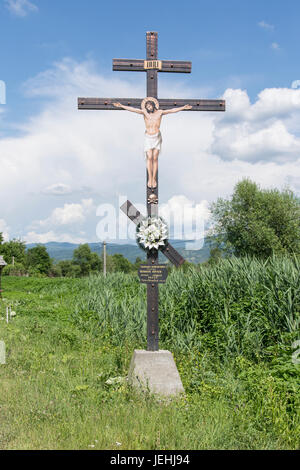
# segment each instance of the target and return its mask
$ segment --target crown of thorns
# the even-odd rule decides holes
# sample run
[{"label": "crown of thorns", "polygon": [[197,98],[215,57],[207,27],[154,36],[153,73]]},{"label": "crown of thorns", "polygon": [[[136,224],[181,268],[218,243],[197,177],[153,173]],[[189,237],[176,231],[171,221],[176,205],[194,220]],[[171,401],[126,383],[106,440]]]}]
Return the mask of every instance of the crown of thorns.
[{"label": "crown of thorns", "polygon": [[156,109],[159,109],[159,103],[157,99],[153,97],[147,97],[144,99],[143,100],[141,104],[141,108],[142,110],[146,110],[146,105],[148,102],[152,102],[155,106]]}]

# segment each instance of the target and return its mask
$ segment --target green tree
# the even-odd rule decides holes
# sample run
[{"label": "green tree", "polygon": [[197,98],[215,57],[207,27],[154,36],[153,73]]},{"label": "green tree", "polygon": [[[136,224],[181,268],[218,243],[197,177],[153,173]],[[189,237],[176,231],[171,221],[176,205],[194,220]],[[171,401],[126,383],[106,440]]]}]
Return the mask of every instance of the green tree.
[{"label": "green tree", "polygon": [[1,233],[0,236],[0,253],[4,258],[8,264],[12,264],[13,262],[13,257],[16,263],[25,264],[26,254],[26,247],[25,242],[15,239],[12,240],[7,242],[3,242],[3,237]]},{"label": "green tree", "polygon": [[63,261],[59,261],[58,265],[60,269],[62,277],[73,277],[68,274],[72,271],[73,263],[71,260],[61,260]]},{"label": "green tree", "polygon": [[57,270],[57,272],[60,272],[62,277],[69,277],[73,278],[82,276],[81,275],[81,270],[79,265],[75,265],[72,260],[64,260],[59,262],[56,266]]},{"label": "green tree", "polygon": [[95,273],[101,270],[102,263],[100,258],[97,253],[91,252],[90,246],[87,244],[81,244],[73,253],[73,264],[80,267],[80,276],[86,276],[91,273]]},{"label": "green tree", "polygon": [[52,261],[49,255],[45,246],[41,245],[37,245],[37,246],[27,250],[26,257],[26,265],[28,268],[32,268],[42,274],[48,274],[52,266]]},{"label": "green tree", "polygon": [[288,189],[281,191],[277,189],[266,190],[261,188],[255,183],[246,179],[236,185],[231,199],[227,200],[221,198],[211,205],[211,209],[215,223],[213,231],[217,236],[218,243],[226,250],[238,256],[249,255],[263,257],[267,257],[273,254],[288,253],[300,253],[300,206],[299,199]]},{"label": "green tree", "polygon": [[51,268],[50,269],[49,274],[48,272],[49,277],[63,277],[62,274],[62,270],[59,264],[53,264]]},{"label": "green tree", "polygon": [[218,263],[219,263],[222,258],[222,250],[217,246],[216,246],[210,249],[210,256],[206,263],[209,265],[214,265]]},{"label": "green tree", "polygon": [[132,265],[127,258],[126,258],[121,254],[114,254],[112,257],[114,269],[115,272],[119,272],[128,273],[132,271],[133,267]]},{"label": "green tree", "polygon": [[140,266],[143,262],[141,258],[139,257],[137,257],[134,264],[132,266],[133,270],[136,271],[140,268]]}]

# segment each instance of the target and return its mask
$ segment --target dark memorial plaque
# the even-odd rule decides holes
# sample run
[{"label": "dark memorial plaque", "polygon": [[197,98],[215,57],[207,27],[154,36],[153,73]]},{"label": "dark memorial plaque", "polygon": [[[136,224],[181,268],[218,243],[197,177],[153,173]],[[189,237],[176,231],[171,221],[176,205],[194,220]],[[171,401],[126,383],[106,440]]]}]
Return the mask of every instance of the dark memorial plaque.
[{"label": "dark memorial plaque", "polygon": [[153,265],[146,264],[142,264],[139,269],[138,274],[140,279],[140,283],[151,284],[165,283],[168,275],[168,271],[167,270],[166,265],[162,264],[161,265],[157,264]]}]

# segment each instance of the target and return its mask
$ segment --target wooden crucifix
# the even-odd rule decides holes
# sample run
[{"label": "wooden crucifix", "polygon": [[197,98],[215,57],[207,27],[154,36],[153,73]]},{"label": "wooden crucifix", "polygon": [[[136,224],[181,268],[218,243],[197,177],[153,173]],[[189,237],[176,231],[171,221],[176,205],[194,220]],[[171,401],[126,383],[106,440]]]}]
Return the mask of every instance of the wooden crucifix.
[{"label": "wooden crucifix", "polygon": [[[158,32],[146,32],[146,59],[113,59],[113,71],[120,71],[147,72],[147,95],[146,99],[134,98],[78,98],[78,109],[89,110],[126,110],[135,112],[144,116],[146,128],[144,149],[147,161],[146,182],[146,197],[148,217],[158,217],[158,157],[162,140],[160,132],[160,124],[163,115],[180,111],[225,111],[225,100],[177,99],[158,99],[157,85],[158,81],[158,72],[179,73],[191,73],[191,62],[163,60],[158,60]],[[147,287],[147,331],[148,351],[159,351],[158,296],[158,282],[148,282]],[[177,267],[184,263],[184,258],[174,249],[170,243],[166,242],[164,246],[160,247],[160,251]],[[128,200],[121,208],[134,223],[139,224],[143,218]],[[147,261],[149,266],[158,266],[158,250],[152,250],[147,252]]]}]

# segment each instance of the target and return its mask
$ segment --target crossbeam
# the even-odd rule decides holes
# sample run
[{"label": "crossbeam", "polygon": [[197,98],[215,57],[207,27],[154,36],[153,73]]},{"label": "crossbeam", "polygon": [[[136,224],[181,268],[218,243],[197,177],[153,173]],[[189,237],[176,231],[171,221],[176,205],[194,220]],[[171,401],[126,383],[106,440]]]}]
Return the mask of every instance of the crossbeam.
[{"label": "crossbeam", "polygon": [[[187,104],[191,105],[192,108],[186,111],[214,111],[216,112],[225,111],[225,100],[219,100],[175,99],[158,99],[160,108],[164,110],[183,106]],[[82,98],[78,98],[78,109],[83,110],[122,110],[122,108],[116,108],[112,103],[119,102],[124,105],[140,108],[141,106],[142,99],[134,98]]]},{"label": "crossbeam", "polygon": [[[185,260],[168,241],[164,246],[159,249],[169,261],[177,267],[181,266],[185,261]],[[128,199],[120,208],[128,217],[132,221],[137,225],[144,219],[142,215]]]},{"label": "crossbeam", "polygon": [[155,60],[129,59],[113,59],[113,71],[125,71],[146,72],[151,69],[155,69],[160,72],[175,73],[191,73],[192,67],[192,63],[188,61]]},{"label": "crossbeam", "polygon": [[[186,105],[193,106],[187,111],[210,111],[221,112],[225,111],[225,100],[185,99],[158,99],[158,72],[177,73],[191,73],[192,67],[192,62],[186,61],[158,60],[158,32],[146,32],[146,59],[113,59],[113,71],[124,71],[147,72],[147,92],[146,96],[151,96],[157,98],[161,109],[165,110]],[[124,105],[140,108],[142,99],[134,98],[88,98],[82,97],[78,99],[78,110],[119,110],[123,109],[112,106],[114,102],[119,102]]]}]

